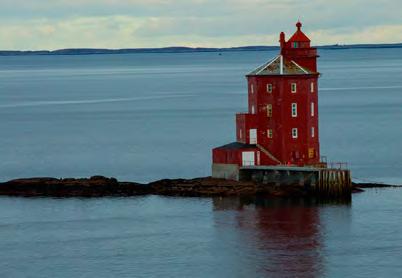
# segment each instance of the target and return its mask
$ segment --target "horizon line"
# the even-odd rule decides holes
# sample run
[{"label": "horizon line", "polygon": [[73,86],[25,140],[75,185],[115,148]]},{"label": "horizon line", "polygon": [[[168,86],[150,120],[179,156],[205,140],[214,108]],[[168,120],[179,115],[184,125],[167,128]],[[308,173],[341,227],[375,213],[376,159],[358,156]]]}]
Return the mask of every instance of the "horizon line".
[{"label": "horizon line", "polygon": [[[103,48],[89,47],[67,48],[63,48],[52,50],[41,49],[39,50],[0,50],[0,56],[24,54],[26,55],[33,54],[31,55],[40,54],[44,55],[67,54],[111,54],[115,53],[117,54],[141,52],[145,53],[154,52],[208,52],[231,51],[259,51],[280,49],[280,46],[276,45],[251,45],[247,46],[217,47],[199,47],[181,46],[151,47],[129,48]],[[360,48],[402,48],[402,42],[400,43],[370,43],[348,44],[338,44],[318,45],[313,47],[320,49],[337,49]]]}]

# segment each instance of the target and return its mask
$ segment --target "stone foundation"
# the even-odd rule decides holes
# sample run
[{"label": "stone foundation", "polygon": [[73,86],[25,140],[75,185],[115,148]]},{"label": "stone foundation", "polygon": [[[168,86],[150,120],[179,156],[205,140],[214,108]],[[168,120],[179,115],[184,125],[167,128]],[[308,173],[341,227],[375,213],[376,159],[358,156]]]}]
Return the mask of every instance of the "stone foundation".
[{"label": "stone foundation", "polygon": [[236,164],[221,164],[216,163],[212,164],[212,178],[216,178],[239,181],[239,166]]}]

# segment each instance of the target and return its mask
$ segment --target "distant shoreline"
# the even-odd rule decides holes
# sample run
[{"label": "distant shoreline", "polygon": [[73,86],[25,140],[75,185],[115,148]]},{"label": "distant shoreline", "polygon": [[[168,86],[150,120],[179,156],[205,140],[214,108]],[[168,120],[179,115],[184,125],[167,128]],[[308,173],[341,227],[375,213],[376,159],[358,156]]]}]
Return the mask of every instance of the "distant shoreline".
[{"label": "distant shoreline", "polygon": [[[46,50],[31,51],[29,50],[25,51],[11,50],[0,50],[0,56],[17,56],[40,55],[86,55],[109,54],[124,54],[147,53],[185,53],[208,52],[217,52],[221,53],[225,52],[244,51],[262,51],[277,50],[280,48],[276,46],[245,46],[243,47],[217,48],[207,48],[199,47],[195,48],[189,47],[175,47],[153,48],[138,48],[116,49],[79,48],[66,49],[52,50],[54,51]],[[333,45],[317,46],[318,49],[345,50],[343,49],[362,49],[385,48],[402,48],[402,43],[396,43],[392,44],[364,44],[342,45]]]}]

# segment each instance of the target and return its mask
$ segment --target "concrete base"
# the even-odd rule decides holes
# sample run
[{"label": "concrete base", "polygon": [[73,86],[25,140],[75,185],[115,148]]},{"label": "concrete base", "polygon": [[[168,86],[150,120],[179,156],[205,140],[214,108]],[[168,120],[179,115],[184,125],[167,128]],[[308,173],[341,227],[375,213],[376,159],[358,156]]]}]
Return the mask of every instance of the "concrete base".
[{"label": "concrete base", "polygon": [[310,169],[306,170],[302,168],[298,169],[294,167],[286,169],[285,167],[279,167],[276,169],[268,169],[257,168],[251,169],[250,168],[244,169],[240,169],[239,176],[239,180],[243,181],[247,181],[251,180],[262,184],[273,186],[290,186],[315,187],[317,183],[319,176],[319,172],[315,170]]},{"label": "concrete base", "polygon": [[238,181],[239,179],[239,166],[236,164],[221,164],[216,163],[212,164],[212,177],[215,178],[220,178],[230,180],[234,180]]},{"label": "concrete base", "polygon": [[279,167],[275,166],[269,167],[258,166],[244,167],[240,167],[236,164],[220,164],[214,163],[212,166],[212,177],[239,181],[254,181],[263,184],[278,186],[281,185],[298,185],[303,186],[307,184],[310,185],[315,186],[318,178],[318,170],[310,168],[294,167]]},{"label": "concrete base", "polygon": [[240,167],[235,164],[212,164],[212,177],[230,180],[241,181],[253,181],[261,185],[266,185],[269,187],[290,186],[301,187],[315,191],[320,195],[329,197],[344,196],[350,196],[352,190],[351,175],[349,170],[321,168],[299,167],[277,166],[256,166]]}]

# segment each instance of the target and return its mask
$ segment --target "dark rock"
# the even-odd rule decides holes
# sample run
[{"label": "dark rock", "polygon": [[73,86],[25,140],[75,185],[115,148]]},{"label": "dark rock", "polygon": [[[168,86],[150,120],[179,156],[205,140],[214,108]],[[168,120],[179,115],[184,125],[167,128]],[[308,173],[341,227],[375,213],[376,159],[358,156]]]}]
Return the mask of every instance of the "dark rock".
[{"label": "dark rock", "polygon": [[260,191],[266,193],[272,193],[277,194],[277,192],[262,191],[255,182],[241,182],[216,179],[210,177],[193,179],[165,179],[145,184],[129,182],[120,182],[113,178],[108,178],[101,176],[94,176],[88,179],[81,179],[67,178],[63,179],[49,178],[40,178],[18,179],[9,181],[4,183],[0,183],[0,195],[17,196],[38,196],[61,197],[90,197],[113,196],[131,196],[151,194],[170,196],[192,196],[196,197],[209,196],[234,196],[255,195]]},{"label": "dark rock", "polygon": [[[78,197],[128,196],[133,196],[150,194],[170,196],[185,196],[202,197],[225,196],[254,196],[258,195],[284,197],[305,197],[315,194],[307,188],[298,185],[288,186],[264,185],[249,181],[233,181],[208,177],[192,179],[164,179],[147,184],[143,184],[132,182],[120,182],[114,178],[109,178],[101,176],[93,176],[88,179],[84,178],[79,179],[71,178],[58,179],[46,177],[40,178],[18,179],[9,181],[4,183],[0,183],[0,195],[19,196]],[[354,184],[353,192],[361,192],[361,187],[388,187],[391,185],[375,184]]]},{"label": "dark rock", "polygon": [[100,176],[96,176],[89,179],[74,179],[70,178],[66,179],[44,178],[17,179],[0,184],[0,195],[19,196],[39,196],[62,197],[89,197],[112,196],[131,196],[148,194],[152,193],[150,187],[146,185],[137,183],[119,182],[113,178],[108,178]]},{"label": "dark rock", "polygon": [[178,196],[222,196],[245,195],[251,195],[256,194],[257,188],[255,182],[241,182],[205,177],[206,178],[186,179],[165,179],[150,183],[149,184],[152,188],[155,194],[161,195]]},{"label": "dark rock", "polygon": [[362,188],[358,187],[353,187],[352,189],[352,193],[358,193],[365,192]]},{"label": "dark rock", "polygon": [[353,187],[358,188],[379,188],[396,187],[402,187],[402,185],[395,185],[380,183],[352,183]]}]

